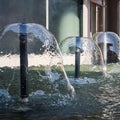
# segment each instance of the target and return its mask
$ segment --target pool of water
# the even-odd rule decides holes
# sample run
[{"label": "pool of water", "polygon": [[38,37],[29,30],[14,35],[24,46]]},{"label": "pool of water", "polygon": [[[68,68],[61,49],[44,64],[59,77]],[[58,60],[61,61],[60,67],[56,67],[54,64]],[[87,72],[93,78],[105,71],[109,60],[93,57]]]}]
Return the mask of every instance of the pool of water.
[{"label": "pool of water", "polygon": [[[66,70],[69,78],[76,91],[74,100],[71,100],[70,94],[68,92],[66,87],[66,83],[64,79],[60,80],[49,81],[45,78],[43,81],[40,76],[36,76],[39,72],[31,71],[31,75],[32,74],[34,73],[35,77],[31,77],[30,80],[29,86],[30,86],[29,92],[28,103],[24,103],[20,100],[19,95],[19,83],[17,79],[19,75],[16,71],[14,75],[13,75],[13,71],[9,68],[9,69],[9,73],[4,70],[8,69],[8,68],[1,68],[0,75],[1,82],[0,87],[0,120],[36,120],[34,119],[43,120],[120,120],[120,94],[119,96],[120,90],[120,77],[119,73],[120,69],[120,65],[119,64],[115,64],[108,66],[108,73],[107,77],[104,77],[101,71],[99,70],[94,66],[87,66],[87,70],[82,68],[81,69],[81,75],[79,79],[74,79],[72,75],[74,74],[69,70],[73,68],[68,69],[66,66]],[[12,79],[12,82],[8,82],[8,78],[14,78],[12,77],[15,76],[13,81]],[[6,82],[4,82],[4,79],[6,79]]]}]

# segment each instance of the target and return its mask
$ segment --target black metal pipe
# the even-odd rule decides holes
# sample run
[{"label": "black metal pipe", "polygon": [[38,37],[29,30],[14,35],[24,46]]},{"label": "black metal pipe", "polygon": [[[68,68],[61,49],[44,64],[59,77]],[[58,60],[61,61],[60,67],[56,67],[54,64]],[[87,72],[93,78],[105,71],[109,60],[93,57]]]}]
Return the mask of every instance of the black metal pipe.
[{"label": "black metal pipe", "polygon": [[80,72],[80,49],[77,48],[77,49],[75,53],[75,78],[79,78]]},{"label": "black metal pipe", "polygon": [[26,25],[25,24],[21,24],[20,27],[20,37],[19,35],[20,43],[20,94],[21,98],[25,98],[28,97],[28,82],[27,78],[28,70],[28,63],[27,48],[27,40]]},{"label": "black metal pipe", "polygon": [[79,37],[76,37],[76,44],[75,57],[75,78],[79,78],[80,70],[80,50],[78,46],[80,44],[80,40]]}]

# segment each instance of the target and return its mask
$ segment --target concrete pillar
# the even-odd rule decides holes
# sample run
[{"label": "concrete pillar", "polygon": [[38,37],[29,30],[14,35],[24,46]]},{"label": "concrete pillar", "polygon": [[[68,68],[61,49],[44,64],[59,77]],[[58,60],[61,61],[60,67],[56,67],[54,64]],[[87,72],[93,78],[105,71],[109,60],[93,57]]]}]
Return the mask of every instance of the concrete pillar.
[{"label": "concrete pillar", "polygon": [[84,0],[83,3],[83,37],[90,37],[90,0]]},{"label": "concrete pillar", "polygon": [[117,22],[117,26],[118,28],[117,29],[119,37],[120,35],[120,0],[119,0],[117,6],[118,4],[117,9],[117,13],[118,17]]}]

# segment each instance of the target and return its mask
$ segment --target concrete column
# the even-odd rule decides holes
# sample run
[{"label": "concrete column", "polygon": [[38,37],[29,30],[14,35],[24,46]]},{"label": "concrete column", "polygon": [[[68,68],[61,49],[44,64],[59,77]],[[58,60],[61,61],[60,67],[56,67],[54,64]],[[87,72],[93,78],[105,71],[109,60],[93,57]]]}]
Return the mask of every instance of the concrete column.
[{"label": "concrete column", "polygon": [[103,32],[107,31],[106,30],[106,4],[105,0],[103,0]]},{"label": "concrete column", "polygon": [[90,0],[84,0],[83,3],[83,37],[90,37]]},{"label": "concrete column", "polygon": [[49,29],[49,0],[46,0],[46,29],[50,30]]},{"label": "concrete column", "polygon": [[117,29],[119,37],[120,35],[120,0],[119,0],[117,6],[118,4],[117,9],[117,13],[118,17],[117,22],[117,26],[118,28]]}]

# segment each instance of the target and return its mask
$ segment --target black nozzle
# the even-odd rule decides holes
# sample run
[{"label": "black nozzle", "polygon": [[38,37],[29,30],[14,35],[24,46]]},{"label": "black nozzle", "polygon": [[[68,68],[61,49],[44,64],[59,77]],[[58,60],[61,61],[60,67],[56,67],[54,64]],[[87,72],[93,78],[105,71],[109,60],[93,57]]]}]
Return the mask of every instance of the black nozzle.
[{"label": "black nozzle", "polygon": [[25,24],[21,24],[20,27],[20,37],[19,35],[20,43],[20,94],[21,98],[25,98],[28,97],[28,79],[27,81],[28,73],[28,63],[27,48],[27,35],[25,31],[26,31],[26,25]]}]

